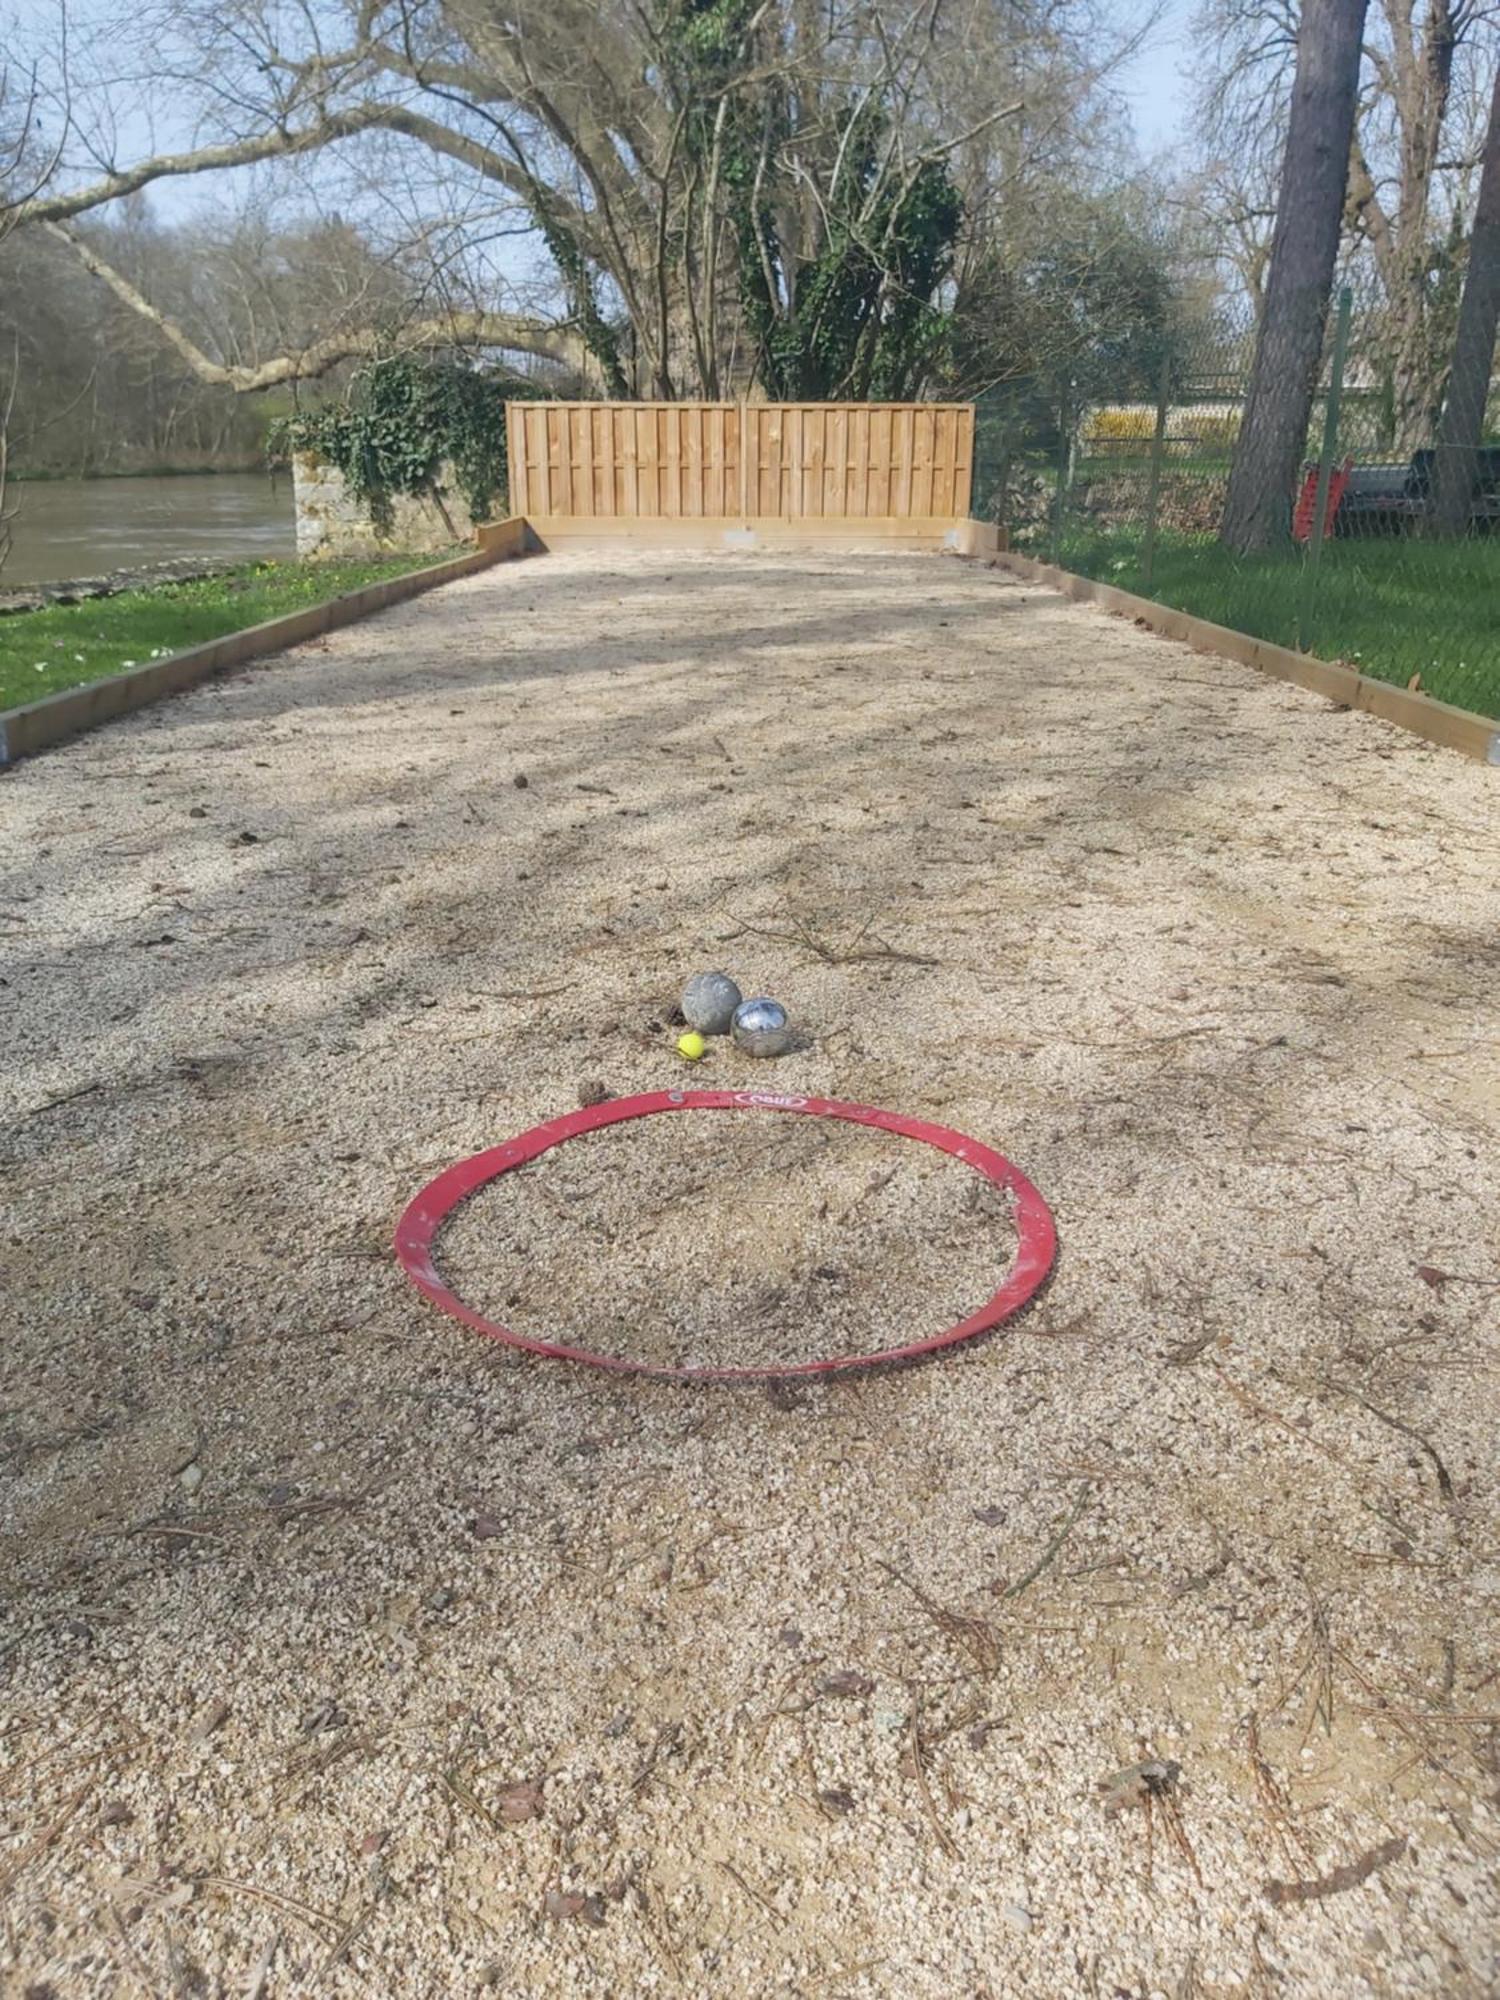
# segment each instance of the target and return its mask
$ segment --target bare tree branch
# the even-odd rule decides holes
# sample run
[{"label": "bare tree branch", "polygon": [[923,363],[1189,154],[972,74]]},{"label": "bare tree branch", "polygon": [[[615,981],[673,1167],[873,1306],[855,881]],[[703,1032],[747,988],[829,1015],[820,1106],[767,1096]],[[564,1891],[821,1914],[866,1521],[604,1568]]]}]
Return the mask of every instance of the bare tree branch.
[{"label": "bare tree branch", "polygon": [[43,226],[75,253],[88,271],[166,339],[201,382],[243,394],[318,377],[345,360],[375,356],[397,346],[407,349],[467,347],[490,347],[543,355],[581,371],[588,361],[581,341],[573,330],[510,313],[454,311],[445,317],[404,323],[390,333],[366,327],[331,334],[297,351],[254,366],[218,363],[195,342],[178,323],[153,305],[128,279],[74,233],[54,222]]}]

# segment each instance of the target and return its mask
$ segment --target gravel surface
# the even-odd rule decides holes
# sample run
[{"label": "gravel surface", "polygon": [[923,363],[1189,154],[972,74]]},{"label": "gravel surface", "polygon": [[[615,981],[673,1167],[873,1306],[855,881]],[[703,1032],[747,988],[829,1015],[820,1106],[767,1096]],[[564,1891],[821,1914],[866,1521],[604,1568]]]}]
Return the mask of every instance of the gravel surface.
[{"label": "gravel surface", "polygon": [[[1499,775],[981,567],[924,556],[608,554],[502,566],[86,738],[0,779],[4,1636],[0,1636],[0,1991],[22,1995],[689,1995],[919,2000],[1493,1994],[1500,1985],[1500,1522],[1497,1511]],[[1055,1206],[1063,1248],[1052,1287],[999,1335],[917,1369],[766,1390],[623,1381],[515,1354],[434,1313],[388,1254],[394,1215],[432,1172],[605,1088],[622,1094],[687,1079],[858,1099],[958,1126],[1015,1158]],[[647,1273],[681,1118],[640,1122],[534,1254],[560,1328]],[[789,1002],[811,1045],[771,1065],[719,1044],[689,1072],[667,1015],[689,972],[718,964]],[[655,1334],[681,1337],[671,1304],[757,1270],[741,1215],[751,1174],[705,1175],[672,1239]],[[910,1199],[953,1235],[950,1267],[872,1242],[860,1297],[918,1333],[988,1239],[943,1173]],[[871,1168],[857,1146],[789,1169],[785,1193],[853,1202]],[[765,1198],[776,1258],[793,1270],[803,1238]]]}]

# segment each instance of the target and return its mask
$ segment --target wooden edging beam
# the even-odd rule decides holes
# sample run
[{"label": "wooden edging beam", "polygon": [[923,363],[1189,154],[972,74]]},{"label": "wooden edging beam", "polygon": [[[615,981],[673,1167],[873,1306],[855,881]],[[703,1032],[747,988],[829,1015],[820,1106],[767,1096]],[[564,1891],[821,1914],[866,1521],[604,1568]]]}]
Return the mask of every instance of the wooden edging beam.
[{"label": "wooden edging beam", "polygon": [[1001,532],[989,524],[954,516],[644,516],[640,515],[594,516],[528,516],[535,547],[607,545],[626,540],[640,547],[690,547],[728,551],[777,550],[834,543],[853,548],[943,550],[968,555],[994,553],[1003,543]]},{"label": "wooden edging beam", "polygon": [[1500,722],[1364,674],[1351,667],[1292,650],[1014,552],[1000,552],[998,563],[1017,576],[1048,586],[1077,601],[1090,602],[1171,638],[1253,667],[1346,706],[1372,714],[1430,742],[1492,766],[1500,766]]},{"label": "wooden edging beam", "polygon": [[108,678],[66,690],[0,713],[0,767],[255,659],[273,654],[496,563],[523,555],[533,545],[524,520],[517,517],[476,528],[477,548],[463,556],[387,579],[204,643]]}]

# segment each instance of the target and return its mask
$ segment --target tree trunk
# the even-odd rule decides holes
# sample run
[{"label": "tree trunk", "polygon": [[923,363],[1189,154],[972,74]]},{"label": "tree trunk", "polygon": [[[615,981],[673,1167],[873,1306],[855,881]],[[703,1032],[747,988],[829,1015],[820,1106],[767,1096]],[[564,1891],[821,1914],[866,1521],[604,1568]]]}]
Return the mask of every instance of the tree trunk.
[{"label": "tree trunk", "polygon": [[1439,533],[1461,534],[1467,530],[1491,375],[1500,307],[1500,75],[1497,71],[1484,149],[1483,165],[1445,405],[1438,432],[1432,496],[1432,523]]},{"label": "tree trunk", "polygon": [[1275,229],[1245,411],[1232,465],[1220,537],[1236,553],[1248,554],[1268,548],[1288,534],[1291,498],[1305,445],[1321,355],[1347,185],[1367,0],[1307,0],[1301,15],[1294,82]]}]

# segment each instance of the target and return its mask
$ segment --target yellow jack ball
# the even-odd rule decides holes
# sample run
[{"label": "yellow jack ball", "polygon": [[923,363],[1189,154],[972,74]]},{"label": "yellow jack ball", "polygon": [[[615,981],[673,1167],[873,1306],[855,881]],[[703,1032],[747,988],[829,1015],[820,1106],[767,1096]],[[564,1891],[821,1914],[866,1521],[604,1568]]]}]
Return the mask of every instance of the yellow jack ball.
[{"label": "yellow jack ball", "polygon": [[676,1045],[678,1053],[688,1061],[698,1061],[705,1055],[707,1046],[705,1039],[700,1033],[690,1030],[679,1038]]}]

